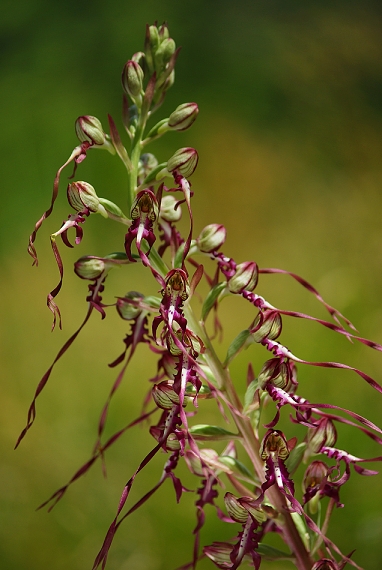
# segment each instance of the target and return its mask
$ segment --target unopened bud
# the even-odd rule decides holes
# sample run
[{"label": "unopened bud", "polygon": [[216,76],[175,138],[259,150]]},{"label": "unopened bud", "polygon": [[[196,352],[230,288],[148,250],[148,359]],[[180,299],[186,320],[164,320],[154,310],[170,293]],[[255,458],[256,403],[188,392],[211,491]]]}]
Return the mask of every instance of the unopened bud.
[{"label": "unopened bud", "polygon": [[144,73],[140,65],[136,61],[128,60],[123,69],[122,76],[122,85],[124,92],[130,96],[134,101],[141,96],[142,92]]},{"label": "unopened bud", "polygon": [[[165,443],[165,445],[166,449],[172,451],[176,451],[180,449],[180,443],[175,433],[170,433]],[[149,429],[150,433],[158,442],[162,440],[163,434],[163,429],[159,427],[155,426],[151,426]]]},{"label": "unopened bud", "polygon": [[75,125],[75,129],[78,139],[82,142],[87,142],[93,145],[103,145],[105,142],[105,134],[103,130],[101,122],[97,118],[93,116],[82,116],[76,119]]},{"label": "unopened bud", "polygon": [[277,311],[269,310],[265,310],[259,313],[253,323],[250,330],[252,337],[254,341],[260,343],[265,339],[274,340],[281,334],[282,327],[282,323],[281,316]]},{"label": "unopened bud", "polygon": [[182,175],[187,178],[192,175],[196,168],[198,163],[198,155],[197,151],[193,148],[189,147],[185,147],[176,151],[172,157],[168,160],[167,165],[167,170],[172,173],[176,171]]},{"label": "unopened bud", "polygon": [[168,27],[166,23],[163,23],[158,30],[158,33],[160,41],[162,41],[165,39],[170,37]]},{"label": "unopened bud", "polygon": [[229,290],[233,293],[241,293],[246,290],[247,291],[253,291],[257,284],[258,278],[258,265],[254,262],[244,262],[236,266],[235,274],[230,278],[228,282],[228,286]]},{"label": "unopened bud", "polygon": [[210,224],[203,229],[200,234],[196,241],[199,249],[201,252],[208,253],[218,250],[224,243],[226,238],[226,230],[224,226],[220,224]]},{"label": "unopened bud", "polygon": [[291,373],[288,364],[283,361],[279,358],[274,358],[265,362],[259,374],[258,379],[259,385],[261,389],[265,389],[266,385],[269,384],[278,388],[280,388],[286,391],[290,384],[290,379]]},{"label": "unopened bud", "polygon": [[254,500],[250,497],[244,497],[236,498],[232,493],[226,492],[224,499],[228,514],[231,518],[237,522],[241,523],[245,523],[247,521],[249,514],[255,520],[260,523],[266,520],[266,516],[264,512],[259,507],[254,505]]},{"label": "unopened bud", "polygon": [[172,130],[181,131],[188,129],[192,125],[196,119],[199,112],[198,104],[192,102],[179,105],[176,109],[170,116],[168,120],[168,125]]},{"label": "unopened bud", "polygon": [[282,460],[286,460],[289,455],[289,451],[287,442],[283,433],[279,430],[269,430],[264,437],[260,449],[260,455],[263,460],[267,460],[270,456],[274,455]]},{"label": "unopened bud", "polygon": [[225,495],[224,500],[227,511],[232,520],[240,523],[244,523],[247,521],[249,514],[247,510],[242,506],[237,498],[231,493],[227,492]]},{"label": "unopened bud", "polygon": [[328,466],[324,462],[320,461],[313,461],[308,467],[305,472],[303,480],[303,487],[304,493],[310,489],[316,488],[320,486],[323,481],[327,478],[328,472]]},{"label": "unopened bud", "polygon": [[67,190],[67,197],[70,205],[78,212],[82,212],[85,210],[95,213],[101,213],[104,217],[108,217],[105,209],[100,203],[99,199],[93,186],[83,181],[78,181],[69,184]]},{"label": "unopened bud", "polygon": [[[203,549],[204,554],[219,568],[224,569],[230,568],[232,565],[231,553],[233,548],[232,545],[233,544],[221,542],[214,542],[212,545],[206,546]],[[249,554],[245,554],[242,560],[248,562],[252,560]]]},{"label": "unopened bud", "polygon": [[105,263],[103,259],[91,256],[84,256],[74,263],[74,271],[80,278],[90,280],[97,279],[102,274],[105,269]]},{"label": "unopened bud", "polygon": [[180,220],[182,213],[180,205],[175,209],[176,204],[179,202],[171,195],[167,195],[162,198],[160,210],[160,218],[165,221],[170,222],[175,222]]},{"label": "unopened bud", "polygon": [[154,62],[155,68],[158,74],[159,75],[165,68],[167,64],[170,60],[176,49],[176,45],[173,39],[168,37],[168,38],[163,39],[154,54]]},{"label": "unopened bud", "polygon": [[131,320],[137,318],[142,311],[141,307],[139,305],[140,301],[144,298],[144,295],[135,291],[131,291],[126,294],[124,298],[118,298],[116,305],[117,310],[121,318],[125,320]]},{"label": "unopened bud", "polygon": [[178,394],[174,391],[171,383],[167,381],[164,381],[152,387],[152,395],[155,402],[158,407],[165,410],[173,409],[174,404],[179,405],[179,398]]},{"label": "unopened bud", "polygon": [[336,442],[337,438],[337,434],[335,426],[333,422],[329,418],[323,417],[321,419],[316,427],[308,429],[307,438],[307,442],[308,448],[311,453],[319,453],[323,446],[332,447]]}]

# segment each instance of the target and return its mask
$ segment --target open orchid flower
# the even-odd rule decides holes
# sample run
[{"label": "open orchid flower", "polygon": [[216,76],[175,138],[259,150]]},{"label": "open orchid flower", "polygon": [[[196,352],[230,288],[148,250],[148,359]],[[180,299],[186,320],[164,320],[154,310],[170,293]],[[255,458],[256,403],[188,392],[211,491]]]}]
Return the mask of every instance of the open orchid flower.
[{"label": "open orchid flower", "polygon": [[138,252],[144,265],[149,265],[148,256],[142,251],[142,239],[146,240],[150,249],[156,241],[156,237],[153,230],[155,224],[158,218],[159,209],[156,197],[151,189],[146,189],[139,192],[132,207],[131,214],[132,223],[125,237],[125,247],[128,258],[133,261],[131,250],[131,244],[135,238]]}]

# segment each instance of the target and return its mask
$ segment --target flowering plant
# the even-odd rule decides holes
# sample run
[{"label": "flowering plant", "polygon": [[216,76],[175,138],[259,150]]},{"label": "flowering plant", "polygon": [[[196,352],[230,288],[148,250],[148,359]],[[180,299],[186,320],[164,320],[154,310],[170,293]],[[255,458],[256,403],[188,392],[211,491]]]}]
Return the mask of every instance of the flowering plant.
[{"label": "flowering plant", "polygon": [[[124,250],[104,257],[84,256],[75,263],[75,274],[90,282],[87,311],[79,328],[69,337],[38,384],[18,445],[31,427],[36,417],[36,401],[57,363],[73,343],[96,310],[104,319],[111,306],[104,303],[102,296],[109,271],[117,266],[142,263],[153,283],[153,295],[132,291],[118,297],[113,306],[130,327],[123,352],[109,366],[121,367],[99,418],[97,439],[92,454],[67,483],[42,504],[50,509],[61,499],[70,485],[85,473],[99,458],[103,463],[106,450],[131,427],[151,420],[149,432],[156,442],[125,484],[116,512],[92,568],[105,567],[115,533],[124,519],[145,503],[170,478],[178,503],[186,490],[176,472],[181,460],[196,478],[196,522],[191,561],[182,568],[196,568],[199,559],[206,557],[219,568],[237,569],[244,561],[258,569],[262,559],[288,559],[300,570],[341,569],[347,564],[361,568],[328,537],[328,526],[334,507],[342,507],[340,492],[353,470],[366,477],[378,473],[361,465],[365,462],[379,462],[382,457],[360,458],[336,446],[338,425],[343,423],[358,429],[380,445],[382,430],[367,419],[351,411],[326,403],[312,403],[300,396],[296,364],[345,369],[354,372],[381,394],[382,387],[362,370],[336,362],[311,362],[299,357],[280,342],[283,317],[307,319],[380,352],[382,346],[357,335],[353,324],[324,300],[314,287],[294,273],[279,269],[259,268],[255,261],[238,262],[222,253],[227,234],[222,224],[211,223],[195,237],[190,178],[198,165],[198,152],[192,147],[179,148],[167,161],[160,163],[145,147],[169,131],[184,131],[193,125],[199,110],[195,102],[180,104],[169,117],[147,126],[174,81],[174,70],[179,52],[165,24],[147,26],[144,51],[135,53],[122,69],[123,125],[131,144],[128,152],[114,121],[109,115],[109,135],[95,116],[79,116],[74,126],[80,143],[56,173],[50,207],[39,219],[29,239],[29,252],[37,266],[36,235],[44,220],[51,215],[58,193],[63,169],[73,163],[74,171],[97,147],[118,155],[127,170],[127,216],[118,205],[98,195],[94,187],[85,181],[71,181],[67,188],[67,199],[74,212],[50,238],[60,276],[58,284],[48,293],[47,304],[53,315],[53,327],[62,325],[57,299],[63,283],[63,262],[56,240],[59,235],[65,246],[73,247],[67,233],[74,228],[76,246],[82,241],[84,223],[93,213],[125,225]],[[105,441],[104,432],[111,399],[119,387],[139,343],[158,356],[157,370],[141,415]],[[281,310],[254,292],[261,274],[286,273],[316,297],[329,313],[330,322],[296,311]],[[228,296],[241,297],[251,312],[247,327],[232,339],[224,359],[219,358],[214,345],[224,329],[218,313],[221,301]],[[270,353],[257,375],[248,363],[246,393],[241,400],[229,367],[240,352],[258,346]],[[167,458],[157,484],[136,503],[128,506],[130,491],[138,475],[161,450]],[[239,524],[231,541],[201,546],[206,505],[212,505],[222,522]],[[220,411],[223,425],[197,424],[194,419],[205,399],[213,399]],[[291,424],[287,434],[278,428],[281,408],[289,408]],[[278,533],[286,548],[281,551],[267,544],[267,534]],[[294,473],[305,469],[302,494],[295,490]],[[179,228],[183,209],[188,215],[188,228],[185,234]],[[203,279],[209,289],[200,307],[199,298]],[[299,442],[292,429],[298,424],[306,430]],[[235,426],[235,432],[224,428],[228,415]],[[264,424],[264,412],[273,409],[273,419]],[[225,448],[218,452],[213,443],[224,441]],[[219,500],[224,488],[224,506]],[[203,261],[214,268],[205,270]]]}]

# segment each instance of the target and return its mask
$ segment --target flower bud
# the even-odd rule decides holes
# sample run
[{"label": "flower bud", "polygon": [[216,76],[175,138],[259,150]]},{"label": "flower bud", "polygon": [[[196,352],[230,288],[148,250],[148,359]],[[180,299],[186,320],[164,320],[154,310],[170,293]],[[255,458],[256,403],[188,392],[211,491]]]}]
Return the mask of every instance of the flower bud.
[{"label": "flower bud", "polygon": [[[176,434],[170,433],[166,441],[165,446],[167,450],[171,451],[175,451],[180,450],[181,446]],[[151,426],[149,429],[151,435],[159,442],[163,436],[163,428],[155,426]]]},{"label": "flower bud", "polygon": [[90,280],[96,279],[102,274],[105,269],[105,263],[103,259],[91,256],[84,256],[75,262],[74,267],[74,271],[80,278]]},{"label": "flower bud", "polygon": [[304,475],[303,482],[303,488],[304,492],[310,489],[320,487],[321,483],[327,478],[328,472],[328,466],[324,462],[320,461],[313,461],[307,468]]},{"label": "flower bud", "polygon": [[155,69],[158,75],[164,70],[167,64],[170,60],[176,49],[176,45],[173,39],[168,37],[168,38],[163,39],[154,54],[154,61]]},{"label": "flower bud", "polygon": [[172,409],[175,404],[179,405],[179,398],[178,394],[174,391],[171,383],[167,381],[163,381],[158,384],[154,385],[152,389],[152,395],[155,402],[158,407],[162,409],[167,410]]},{"label": "flower bud", "polygon": [[101,213],[104,217],[108,217],[104,208],[101,204],[93,186],[84,181],[78,181],[69,184],[67,190],[67,197],[70,205],[78,212],[82,212],[86,209],[94,213]]},{"label": "flower bud", "polygon": [[175,210],[175,205],[177,204],[177,200],[171,195],[167,195],[162,198],[160,210],[160,218],[165,221],[170,222],[175,222],[180,220],[182,213],[180,205]]},{"label": "flower bud", "polygon": [[162,41],[170,37],[168,27],[166,23],[163,23],[158,30],[158,33],[160,41]]},{"label": "flower bud", "polygon": [[274,358],[265,362],[258,376],[259,387],[264,390],[268,384],[287,391],[291,384],[291,371],[288,364],[279,358]]},{"label": "flower bud", "polygon": [[277,311],[271,310],[264,310],[263,312],[259,312],[252,325],[250,330],[252,337],[255,342],[261,343],[264,339],[275,340],[281,333],[282,328],[282,324],[281,315]]},{"label": "flower bud", "polygon": [[258,522],[262,522],[266,520],[266,515],[258,506],[254,506],[254,500],[250,497],[244,497],[236,498],[232,493],[226,492],[224,499],[228,514],[231,518],[237,522],[241,523],[245,523],[247,520],[249,515]]},{"label": "flower bud", "polygon": [[82,142],[87,142],[93,145],[101,145],[105,143],[105,134],[103,130],[101,122],[95,117],[91,116],[82,116],[76,119],[75,125],[75,129],[78,139]]},{"label": "flower bud", "polygon": [[235,274],[228,280],[228,286],[229,290],[233,293],[241,293],[246,290],[251,292],[256,287],[258,279],[258,265],[254,262],[244,262],[236,266]]},{"label": "flower bud", "polygon": [[247,521],[249,514],[247,510],[242,506],[237,498],[231,493],[227,492],[224,497],[224,500],[227,511],[232,520],[236,521],[234,522],[244,523]]},{"label": "flower bud", "polygon": [[121,318],[125,320],[131,320],[137,318],[143,310],[139,307],[139,303],[144,297],[144,295],[135,291],[131,291],[126,294],[124,298],[118,298],[116,305],[117,310]]},{"label": "flower bud", "polygon": [[168,160],[167,165],[167,170],[172,173],[175,171],[187,178],[192,175],[196,168],[198,163],[198,155],[197,151],[193,148],[189,147],[185,147],[180,149],[176,151],[172,157]]},{"label": "flower bud", "polygon": [[128,60],[123,69],[122,76],[122,85],[124,92],[130,96],[134,101],[139,98],[142,93],[144,73],[140,65],[136,61]]},{"label": "flower bud", "polygon": [[321,419],[316,427],[308,429],[307,437],[307,441],[308,449],[311,453],[319,453],[323,446],[332,447],[336,442],[337,438],[337,434],[335,426],[333,422],[329,418],[323,417]]},{"label": "flower bud", "polygon": [[168,120],[168,126],[173,130],[178,131],[182,131],[187,129],[193,124],[197,117],[199,110],[198,105],[193,102],[180,104],[176,109],[170,116]]},{"label": "flower bud", "polygon": [[[203,549],[204,554],[219,568],[223,569],[227,569],[232,567],[232,563],[231,554],[233,549],[233,545],[227,542],[214,542],[212,545],[206,546]],[[252,560],[251,556],[248,553],[244,555],[243,560],[245,562],[251,562]]]},{"label": "flower bud", "polygon": [[275,455],[282,460],[286,460],[289,455],[289,451],[287,442],[283,433],[279,430],[269,430],[264,437],[260,449],[260,455],[263,460],[268,459],[271,455]]},{"label": "flower bud", "polygon": [[224,243],[226,238],[226,230],[224,226],[220,224],[210,224],[203,229],[200,234],[196,241],[199,249],[201,252],[208,253],[218,250]]}]

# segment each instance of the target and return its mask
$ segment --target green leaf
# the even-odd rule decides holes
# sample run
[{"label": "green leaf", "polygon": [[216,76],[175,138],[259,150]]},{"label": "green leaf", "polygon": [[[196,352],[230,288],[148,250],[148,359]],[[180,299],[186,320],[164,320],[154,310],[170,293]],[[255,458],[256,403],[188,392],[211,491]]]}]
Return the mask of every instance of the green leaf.
[{"label": "green leaf", "polygon": [[292,512],[291,515],[299,534],[305,546],[308,551],[310,550],[309,538],[309,534],[307,531],[307,527],[306,527],[304,518],[299,514],[296,512]]},{"label": "green leaf", "polygon": [[285,462],[288,472],[292,475],[296,470],[300,464],[302,460],[307,445],[304,441],[293,448],[290,453],[289,456]]},{"label": "green leaf", "polygon": [[251,333],[250,333],[249,329],[244,329],[246,330],[241,331],[237,336],[232,342],[228,349],[225,361],[223,366],[227,366],[243,347],[245,344]]},{"label": "green leaf", "polygon": [[237,473],[242,476],[251,483],[256,484],[258,483],[253,476],[246,466],[240,461],[233,457],[225,455],[221,455],[223,456],[219,456],[219,462],[222,463],[231,469],[235,473]]},{"label": "green leaf", "polygon": [[143,298],[143,302],[148,305],[149,305],[154,309],[159,309],[162,299],[158,297],[154,296],[147,296]]},{"label": "green leaf", "polygon": [[215,440],[220,440],[237,438],[240,436],[222,428],[218,426],[214,426],[205,424],[200,424],[190,427],[189,432],[196,438]]},{"label": "green leaf", "polygon": [[114,203],[104,198],[99,198],[99,201],[101,205],[105,208],[107,212],[119,218],[126,219],[128,219],[124,214],[120,208]]},{"label": "green leaf", "polygon": [[259,384],[258,379],[254,379],[249,385],[246,391],[244,399],[244,405],[243,414],[247,414],[254,410],[252,410],[252,406],[254,402],[254,397],[255,393],[259,386]]},{"label": "green leaf", "polygon": [[295,557],[294,556],[271,546],[263,543],[259,543],[257,550],[258,551],[260,555],[264,556],[268,559],[277,560],[288,559],[292,559]]},{"label": "green leaf", "polygon": [[203,305],[202,310],[202,320],[205,321],[209,313],[213,307],[217,299],[220,294],[226,287],[226,283],[224,282],[216,285],[211,289],[206,298]]}]

